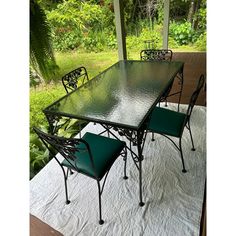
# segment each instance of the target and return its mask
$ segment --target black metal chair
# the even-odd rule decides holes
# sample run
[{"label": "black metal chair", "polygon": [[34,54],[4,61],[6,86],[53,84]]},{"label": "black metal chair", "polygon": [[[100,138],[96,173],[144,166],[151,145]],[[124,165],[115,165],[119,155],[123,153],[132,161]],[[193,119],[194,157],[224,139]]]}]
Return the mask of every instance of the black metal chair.
[{"label": "black metal chair", "polygon": [[[66,200],[66,204],[70,203],[68,197],[67,182],[69,169],[71,169],[96,180],[98,188],[99,204],[99,224],[103,224],[104,222],[102,218],[101,205],[101,197],[107,177],[110,169],[115,161],[121,154],[124,158],[125,163],[124,172],[124,179],[127,179],[126,173],[126,169],[127,151],[125,147],[125,142],[119,140],[113,139],[106,137],[87,132],[81,139],[60,137],[53,135],[47,134],[36,128],[34,130],[47,148],[48,148],[50,154],[57,162],[60,166],[63,172],[64,177]],[[61,162],[58,160],[57,153],[60,153],[63,157],[65,159]],[[100,181],[104,178],[102,185],[100,185]]]},{"label": "black metal chair", "polygon": [[[140,52],[140,59],[146,61],[172,61],[173,52],[169,49],[145,49]],[[183,77],[178,77],[179,79],[180,90],[174,93],[170,94],[170,92],[172,88],[173,83],[172,82],[163,95],[160,101],[161,102],[165,102],[165,106],[167,107],[167,98],[175,95],[179,94],[178,109],[179,112],[179,106],[182,94],[183,86]],[[160,103],[159,104],[160,106]]]},{"label": "black metal chair", "polygon": [[62,77],[62,82],[65,89],[68,94],[71,90],[72,91],[78,87],[78,82],[81,81],[81,85],[88,81],[89,79],[86,68],[82,66],[68,73]]},{"label": "black metal chair", "polygon": [[[66,93],[68,93],[74,90],[79,87],[79,82],[81,81],[80,85],[83,85],[84,83],[89,81],[89,79],[87,71],[85,67],[81,66],[76,69],[72,71],[71,71],[62,77],[62,83],[66,91]],[[83,125],[87,123],[78,119],[75,123],[71,122],[73,123],[73,127],[79,127],[78,133],[79,133],[81,129],[81,125]],[[60,120],[61,124],[61,126],[66,127],[67,127],[67,124],[70,128],[70,122],[73,120],[64,118]],[[76,133],[77,128],[74,128]]]},{"label": "black metal chair", "polygon": [[[193,93],[190,99],[189,105],[186,114],[166,109],[165,108],[155,107],[149,119],[150,119],[147,124],[147,131],[152,132],[152,141],[154,141],[154,133],[157,133],[162,135],[169,139],[175,146],[178,150],[179,150],[182,162],[183,168],[182,172],[184,173],[186,172],[182,150],[181,141],[183,132],[185,127],[189,130],[191,140],[192,144],[192,151],[195,151],[195,149],[191,130],[190,125],[190,118],[195,104],[199,94],[205,82],[205,78],[204,75],[201,75],[198,82],[196,90]],[[179,139],[179,145],[178,145],[168,136],[180,138]]]},{"label": "black metal chair", "polygon": [[140,52],[140,56],[141,60],[150,61],[170,61],[172,60],[172,56],[173,54],[172,50],[168,49],[145,49]]}]

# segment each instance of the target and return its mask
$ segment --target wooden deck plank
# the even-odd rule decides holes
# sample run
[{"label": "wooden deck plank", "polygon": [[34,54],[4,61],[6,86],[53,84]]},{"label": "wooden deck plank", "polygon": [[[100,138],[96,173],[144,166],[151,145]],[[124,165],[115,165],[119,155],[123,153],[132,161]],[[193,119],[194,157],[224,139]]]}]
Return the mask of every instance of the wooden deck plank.
[{"label": "wooden deck plank", "polygon": [[30,236],[63,236],[62,234],[51,227],[47,224],[42,221],[36,217],[30,214]]},{"label": "wooden deck plank", "polygon": [[[182,104],[188,104],[191,96],[196,86],[198,80],[201,74],[207,75],[206,74],[206,53],[204,52],[174,52],[172,61],[173,60],[181,61],[185,62],[184,69],[184,80],[183,91],[181,101]],[[205,106],[206,104],[206,91],[203,89],[200,93],[197,101],[196,104]],[[175,80],[171,93],[172,93],[179,90],[178,80]],[[173,102],[178,102],[178,95],[168,98],[168,101]]]}]

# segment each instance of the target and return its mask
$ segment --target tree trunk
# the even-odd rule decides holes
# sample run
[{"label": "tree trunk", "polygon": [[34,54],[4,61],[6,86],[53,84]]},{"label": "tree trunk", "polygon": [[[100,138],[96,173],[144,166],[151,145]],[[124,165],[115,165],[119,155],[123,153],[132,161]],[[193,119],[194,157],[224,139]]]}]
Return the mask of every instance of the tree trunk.
[{"label": "tree trunk", "polygon": [[134,5],[131,19],[132,24],[134,21],[134,19],[136,14],[137,4],[138,0],[133,0],[133,7]]},{"label": "tree trunk", "polygon": [[188,23],[189,21],[192,25],[193,21],[193,18],[195,10],[195,0],[191,0],[190,3],[188,15],[188,19],[187,17]]},{"label": "tree trunk", "polygon": [[[201,0],[197,0],[196,6],[195,9],[195,15],[197,13],[199,9],[201,4]],[[198,16],[197,18],[193,20],[193,29],[196,29],[197,28],[198,20]]]}]

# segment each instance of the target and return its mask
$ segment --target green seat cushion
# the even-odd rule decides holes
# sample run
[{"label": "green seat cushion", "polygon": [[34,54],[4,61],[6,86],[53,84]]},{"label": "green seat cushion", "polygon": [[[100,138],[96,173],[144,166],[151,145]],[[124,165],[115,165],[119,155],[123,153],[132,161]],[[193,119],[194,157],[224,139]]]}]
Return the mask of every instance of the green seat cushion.
[{"label": "green seat cushion", "polygon": [[80,172],[95,178],[96,176],[101,179],[109,169],[120,154],[120,153],[125,146],[125,142],[113,139],[87,132],[82,138],[84,140],[88,143],[91,151],[94,163],[95,171],[92,167],[92,164],[90,160],[89,154],[84,143],[80,143],[78,146],[79,150],[84,149],[84,150],[76,152],[75,155],[76,159],[70,162],[74,165],[72,165],[65,159],[63,160],[62,165],[76,170],[75,164]]},{"label": "green seat cushion", "polygon": [[150,131],[156,133],[164,134],[176,137],[180,137],[182,134],[182,128],[184,124],[186,114],[158,107],[155,107],[155,108],[151,114],[151,115],[147,128]]}]

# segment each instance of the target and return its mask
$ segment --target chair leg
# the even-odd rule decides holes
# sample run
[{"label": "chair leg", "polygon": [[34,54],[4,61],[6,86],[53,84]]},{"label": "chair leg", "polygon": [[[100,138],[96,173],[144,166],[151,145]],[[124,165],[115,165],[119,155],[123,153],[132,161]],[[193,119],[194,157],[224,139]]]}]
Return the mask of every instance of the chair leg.
[{"label": "chair leg", "polygon": [[154,136],[154,132],[152,132],[152,137],[151,141],[155,141]]},{"label": "chair leg", "polygon": [[190,125],[189,123],[189,131],[192,144],[192,149],[190,150],[195,151],[196,150],[194,146],[194,144],[191,130]]},{"label": "chair leg", "polygon": [[184,160],[182,151],[181,138],[179,140],[179,149],[181,157],[181,161],[182,161],[183,168],[182,172],[185,173],[187,172],[185,168]]},{"label": "chair leg", "polygon": [[124,161],[124,175],[123,179],[128,179],[127,175],[126,175],[127,161],[127,150],[125,147],[125,155],[123,159]]},{"label": "chair leg", "polygon": [[167,104],[167,99],[165,99],[165,107],[169,106]]},{"label": "chair leg", "polygon": [[179,113],[179,110],[181,99],[183,87],[182,82],[181,83],[181,90],[179,94],[178,108],[177,112],[178,111]]},{"label": "chair leg", "polygon": [[100,183],[97,179],[98,188],[99,202],[99,223],[101,226],[104,222],[104,220],[102,220],[101,204],[101,190]]},{"label": "chair leg", "polygon": [[[64,178],[65,188],[66,200],[66,204],[69,204],[70,202],[68,198],[67,182],[67,176],[63,167],[61,165],[61,167],[63,171]],[[68,168],[67,171],[68,173]]]},{"label": "chair leg", "polygon": [[140,193],[139,191],[140,196],[140,200],[139,205],[141,207],[145,205],[145,204],[142,199],[142,160],[139,160],[139,187]]}]

